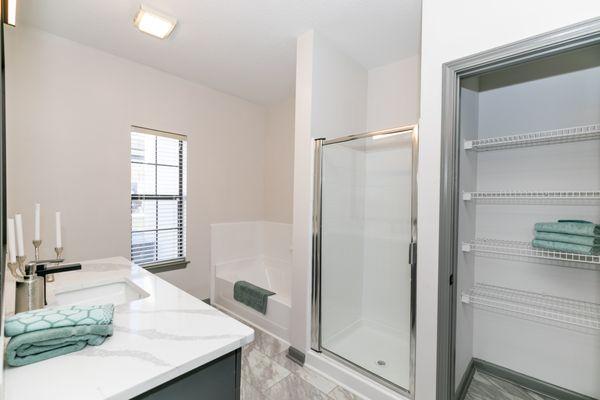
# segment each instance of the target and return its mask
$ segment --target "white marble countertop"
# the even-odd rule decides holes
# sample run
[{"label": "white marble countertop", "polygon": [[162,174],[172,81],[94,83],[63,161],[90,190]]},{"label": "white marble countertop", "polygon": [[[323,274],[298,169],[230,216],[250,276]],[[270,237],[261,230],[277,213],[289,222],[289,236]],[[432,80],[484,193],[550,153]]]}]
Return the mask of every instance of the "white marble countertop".
[{"label": "white marble countertop", "polygon": [[89,346],[78,352],[17,368],[4,366],[4,398],[8,400],[71,399],[128,399],[149,390],[251,342],[255,336],[253,330],[165,281],[119,257],[82,263],[82,270],[55,274],[56,282],[49,284],[48,303],[53,304],[55,292],[127,280],[144,290],[150,296],[116,306],[113,320],[114,334],[100,346]]}]

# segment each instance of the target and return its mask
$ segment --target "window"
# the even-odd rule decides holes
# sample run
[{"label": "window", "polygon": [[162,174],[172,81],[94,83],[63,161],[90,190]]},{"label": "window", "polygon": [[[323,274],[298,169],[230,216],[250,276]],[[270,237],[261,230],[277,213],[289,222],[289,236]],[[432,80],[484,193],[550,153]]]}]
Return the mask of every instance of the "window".
[{"label": "window", "polygon": [[131,134],[131,260],[139,265],[146,266],[168,262],[185,261],[186,235],[185,210],[186,206],[186,161],[187,145],[185,136],[136,127],[132,127]]}]

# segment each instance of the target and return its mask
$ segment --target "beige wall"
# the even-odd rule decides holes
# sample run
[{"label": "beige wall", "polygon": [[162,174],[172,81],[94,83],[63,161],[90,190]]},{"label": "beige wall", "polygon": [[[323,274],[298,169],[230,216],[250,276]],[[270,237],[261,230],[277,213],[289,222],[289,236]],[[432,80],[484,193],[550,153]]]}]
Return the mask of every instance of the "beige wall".
[{"label": "beige wall", "polygon": [[[66,258],[73,260],[117,256],[129,257],[130,235],[129,127],[134,124],[188,135],[188,222],[187,254],[192,263],[185,269],[161,274],[168,280],[194,295],[204,298],[209,296],[209,224],[215,222],[255,220],[264,218],[264,184],[266,115],[264,108],[248,102],[50,34],[21,26],[7,29],[6,47],[8,213],[22,212],[24,218],[26,243],[31,243],[33,226],[33,203],[40,202],[42,206],[43,257],[49,256],[54,245],[54,210],[61,210],[63,215],[63,240]],[[269,135],[276,144],[273,153],[287,146]],[[288,218],[288,211],[280,210],[272,218]],[[268,158],[273,171],[278,159],[272,154]],[[277,182],[268,192],[284,193]],[[273,126],[284,123],[273,116]],[[31,256],[33,246],[27,245],[27,253]],[[279,170],[277,176],[269,179],[281,179]]]},{"label": "beige wall", "polygon": [[294,145],[294,96],[268,108],[267,113],[267,126],[265,142],[265,219],[273,222],[292,223]]}]

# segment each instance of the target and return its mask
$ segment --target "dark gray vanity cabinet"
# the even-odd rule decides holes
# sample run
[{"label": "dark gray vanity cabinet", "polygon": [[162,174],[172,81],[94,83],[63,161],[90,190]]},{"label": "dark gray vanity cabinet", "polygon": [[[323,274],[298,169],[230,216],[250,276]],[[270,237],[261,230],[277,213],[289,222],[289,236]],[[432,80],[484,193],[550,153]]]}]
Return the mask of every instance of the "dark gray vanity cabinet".
[{"label": "dark gray vanity cabinet", "polygon": [[240,400],[241,366],[241,348],[234,351],[178,377],[134,398],[136,399],[153,400],[168,400],[172,399],[183,400]]}]

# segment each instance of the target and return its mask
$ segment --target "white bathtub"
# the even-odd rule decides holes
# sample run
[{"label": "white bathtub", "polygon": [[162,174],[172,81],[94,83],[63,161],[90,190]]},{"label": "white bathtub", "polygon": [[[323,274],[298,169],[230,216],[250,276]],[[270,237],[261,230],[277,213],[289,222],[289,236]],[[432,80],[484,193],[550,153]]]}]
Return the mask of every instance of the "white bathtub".
[{"label": "white bathtub", "polygon": [[[259,221],[255,222],[217,224],[211,225],[211,302],[216,306],[224,309],[238,316],[252,324],[276,336],[285,342],[289,342],[289,335],[291,304],[290,298],[291,284],[291,254],[290,250],[291,232],[291,225]],[[235,281],[243,280],[276,293],[268,299],[267,311],[264,315],[233,299],[233,289]]]}]

